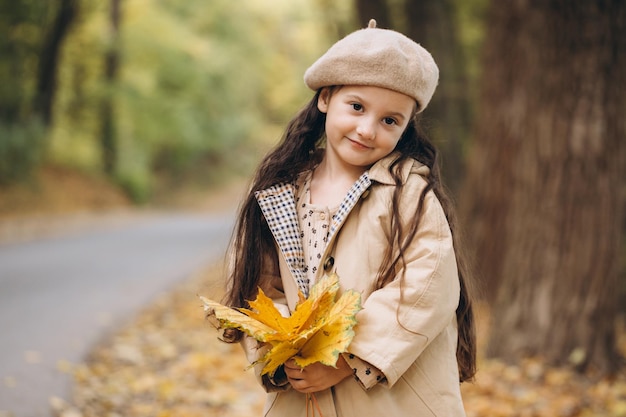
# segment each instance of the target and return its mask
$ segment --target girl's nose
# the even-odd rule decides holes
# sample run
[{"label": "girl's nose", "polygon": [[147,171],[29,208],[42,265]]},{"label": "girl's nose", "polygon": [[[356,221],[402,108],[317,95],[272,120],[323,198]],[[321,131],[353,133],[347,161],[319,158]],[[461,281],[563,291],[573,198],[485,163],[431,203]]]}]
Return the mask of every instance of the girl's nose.
[{"label": "girl's nose", "polygon": [[371,120],[363,119],[357,127],[356,131],[359,136],[365,139],[371,140],[375,138],[376,134],[376,129],[374,124]]}]

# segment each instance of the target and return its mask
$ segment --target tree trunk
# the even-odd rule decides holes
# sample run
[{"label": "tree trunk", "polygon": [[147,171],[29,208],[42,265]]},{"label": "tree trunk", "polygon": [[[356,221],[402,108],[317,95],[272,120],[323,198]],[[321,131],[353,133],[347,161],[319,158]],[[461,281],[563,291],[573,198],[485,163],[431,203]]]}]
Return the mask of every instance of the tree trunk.
[{"label": "tree trunk", "polygon": [[76,0],[61,0],[59,6],[57,13],[49,33],[43,39],[38,69],[37,84],[37,91],[35,97],[35,112],[40,115],[45,125],[50,125],[52,118],[52,110],[57,84],[58,62],[63,41],[77,15],[78,5]]},{"label": "tree trunk", "polygon": [[625,204],[623,186],[626,175],[626,95],[625,66],[626,34],[626,3],[621,0],[572,2],[568,0],[530,1],[508,2],[492,1],[488,23],[479,116],[464,195],[463,217],[467,220],[480,269],[486,278],[488,299],[494,302],[492,329],[488,349],[488,355],[513,361],[525,356],[540,355],[553,365],[571,364],[582,370],[594,368],[604,372],[615,370],[617,362],[615,328],[622,242]]},{"label": "tree trunk", "polygon": [[440,78],[438,87],[424,115],[429,132],[441,153],[441,162],[444,167],[442,171],[446,184],[454,196],[458,195],[461,179],[465,169],[464,165],[463,146],[470,131],[470,104],[465,61],[457,36],[454,1],[450,0],[424,0],[416,1],[406,0],[404,8],[407,19],[406,35],[425,47],[432,54],[440,69]]},{"label": "tree trunk", "polygon": [[101,140],[102,160],[104,172],[109,175],[113,175],[115,171],[117,159],[117,146],[115,126],[114,103],[114,90],[118,72],[119,64],[119,36],[121,17],[121,9],[120,0],[110,0],[109,20],[110,24],[110,43],[105,56],[105,82],[106,90],[101,109],[102,128],[101,133]]}]

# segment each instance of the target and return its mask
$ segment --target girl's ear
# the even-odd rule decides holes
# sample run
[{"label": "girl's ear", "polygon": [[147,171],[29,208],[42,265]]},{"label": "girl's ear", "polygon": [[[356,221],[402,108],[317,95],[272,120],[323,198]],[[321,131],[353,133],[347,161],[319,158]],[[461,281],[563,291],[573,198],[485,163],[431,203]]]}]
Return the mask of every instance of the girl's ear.
[{"label": "girl's ear", "polygon": [[320,93],[318,97],[317,106],[320,112],[325,113],[327,113],[329,103],[331,94],[330,95],[330,90],[326,87],[324,87]]}]

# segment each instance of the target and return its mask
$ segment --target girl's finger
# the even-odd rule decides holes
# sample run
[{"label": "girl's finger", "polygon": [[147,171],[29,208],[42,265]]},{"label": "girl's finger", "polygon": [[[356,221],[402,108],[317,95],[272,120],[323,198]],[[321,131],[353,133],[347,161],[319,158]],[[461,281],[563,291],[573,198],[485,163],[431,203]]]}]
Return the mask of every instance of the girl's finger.
[{"label": "girl's finger", "polygon": [[284,363],[284,365],[285,369],[302,371],[305,368],[302,368],[295,363],[295,360],[291,359]]}]

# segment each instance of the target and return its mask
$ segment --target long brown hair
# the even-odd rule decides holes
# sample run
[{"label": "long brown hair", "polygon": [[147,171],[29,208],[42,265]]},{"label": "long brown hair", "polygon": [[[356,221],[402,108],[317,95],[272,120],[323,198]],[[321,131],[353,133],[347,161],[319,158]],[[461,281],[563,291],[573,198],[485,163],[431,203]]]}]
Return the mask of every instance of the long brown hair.
[{"label": "long brown hair", "polygon": [[[430,190],[439,199],[451,228],[459,273],[460,287],[460,301],[456,311],[458,331],[457,358],[461,382],[472,379],[476,371],[476,346],[473,310],[469,285],[470,273],[461,244],[452,202],[445,191],[441,181],[437,150],[419,127],[418,116],[414,116],[405,130],[395,149],[401,155],[389,169],[396,182],[391,208],[393,213],[392,236],[386,250],[383,264],[380,268],[376,288],[381,288],[394,279],[398,266],[405,266],[404,251],[417,233],[426,195]],[[264,158],[256,172],[248,194],[241,206],[234,234],[231,272],[225,302],[232,307],[248,307],[247,301],[256,298],[264,262],[276,256],[273,238],[253,193],[275,184],[293,182],[299,174],[312,168],[320,162],[326,115],[318,110],[317,103],[322,90],[318,91],[312,99],[289,123],[280,143]],[[408,231],[403,230],[400,220],[399,205],[402,192],[401,181],[396,168],[401,162],[411,158],[417,160],[430,168],[427,186],[420,196],[413,223]],[[225,340],[233,342],[241,339],[241,334],[235,330],[224,334]],[[339,87],[331,87],[330,95]]]}]

